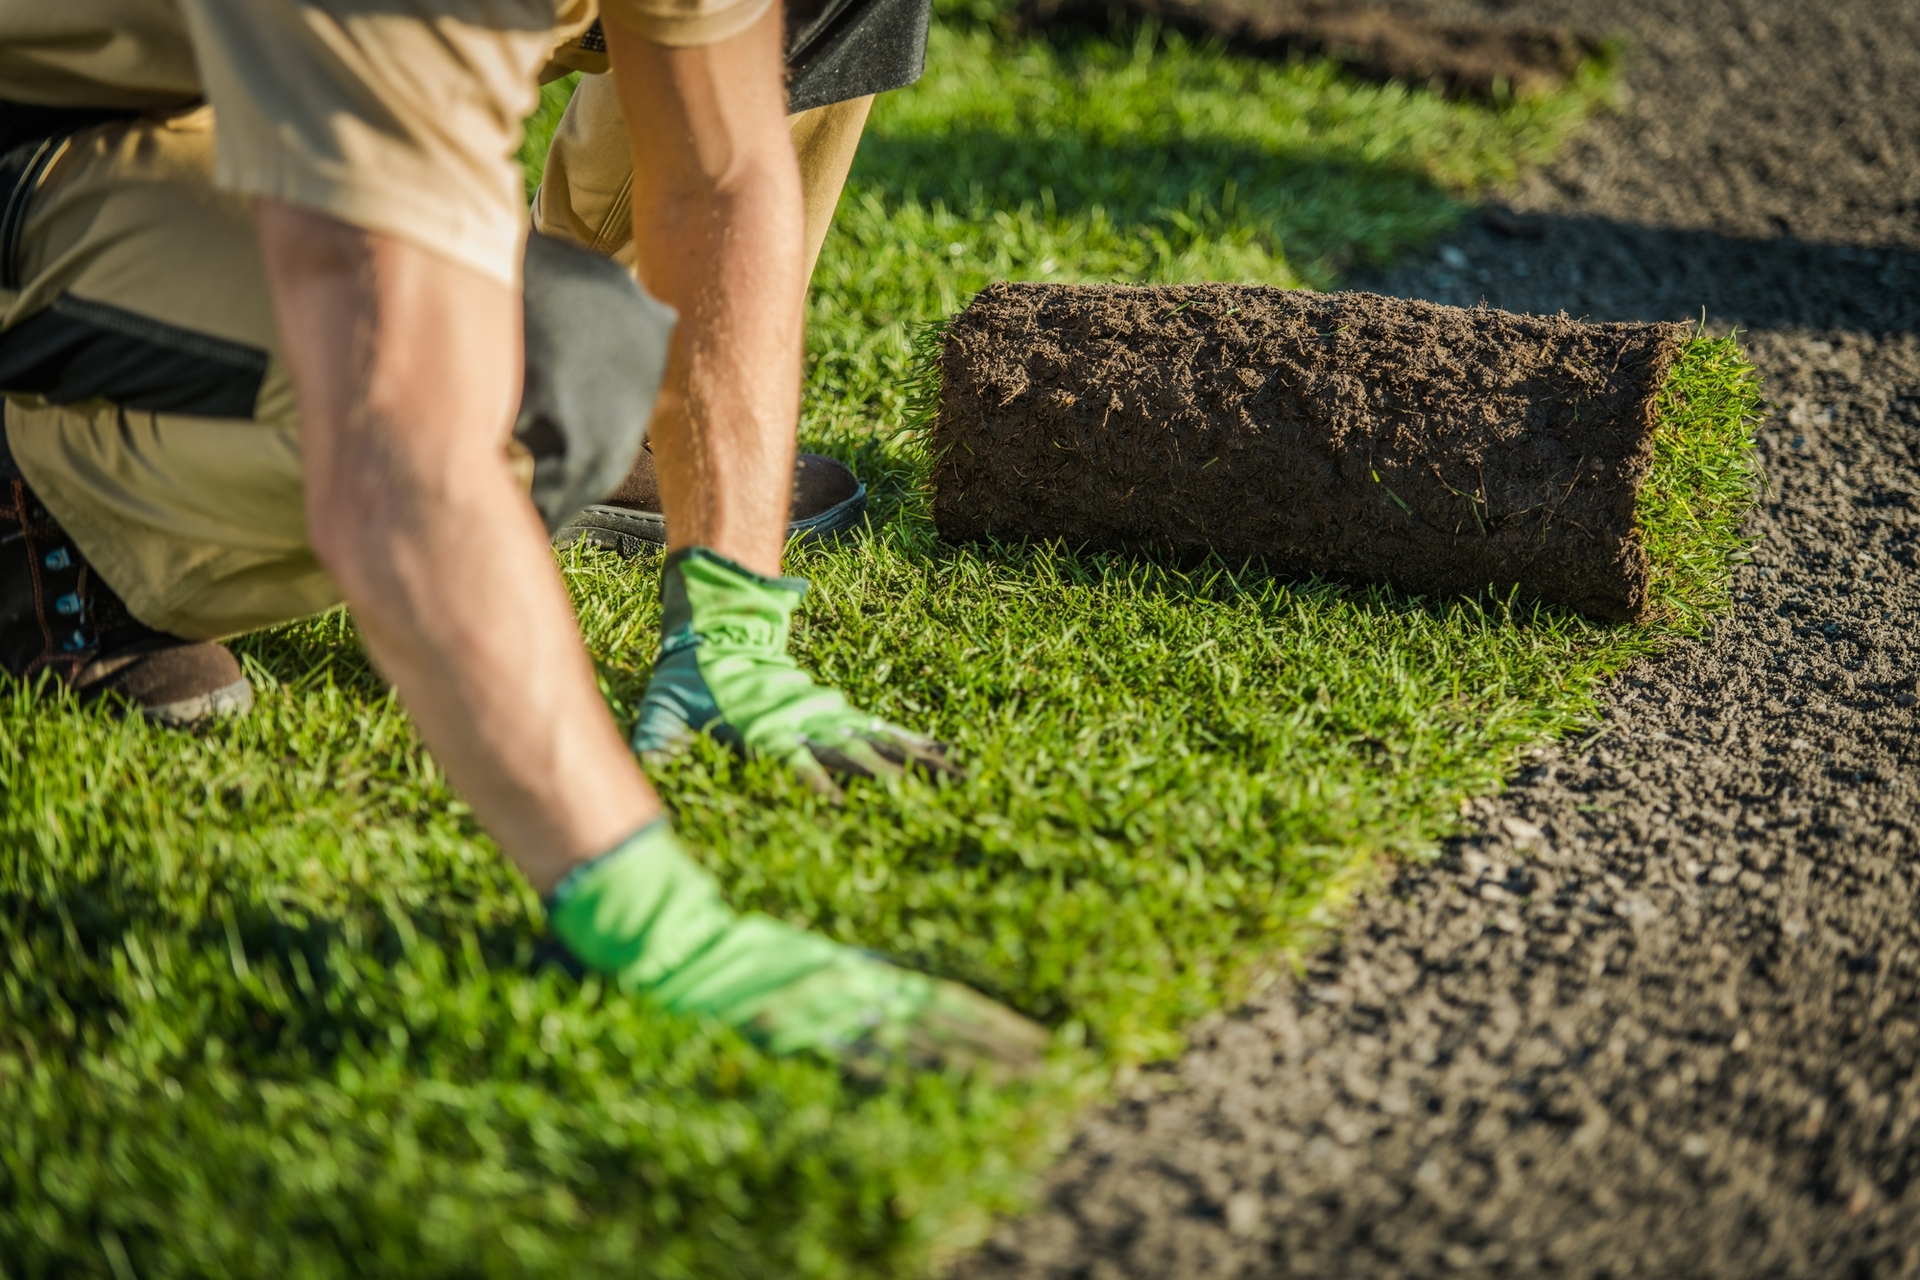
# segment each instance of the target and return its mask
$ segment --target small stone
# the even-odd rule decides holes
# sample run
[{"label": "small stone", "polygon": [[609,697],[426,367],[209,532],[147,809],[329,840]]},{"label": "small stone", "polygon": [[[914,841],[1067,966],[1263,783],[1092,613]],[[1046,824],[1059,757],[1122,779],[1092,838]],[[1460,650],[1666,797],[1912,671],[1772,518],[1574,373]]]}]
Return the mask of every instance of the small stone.
[{"label": "small stone", "polygon": [[1239,1192],[1230,1197],[1226,1206],[1226,1218],[1229,1231],[1234,1235],[1243,1238],[1258,1234],[1263,1218],[1263,1207],[1260,1198],[1249,1192]]},{"label": "small stone", "polygon": [[1517,842],[1524,843],[1541,839],[1544,835],[1543,829],[1535,824],[1516,816],[1508,816],[1503,819],[1502,826],[1506,833]]},{"label": "small stone", "polygon": [[1752,1047],[1752,1034],[1746,1029],[1742,1027],[1733,1037],[1729,1045],[1730,1050],[1735,1053],[1745,1053]]},{"label": "small stone", "polygon": [[1686,1137],[1681,1144],[1682,1154],[1690,1158],[1702,1158],[1709,1154],[1711,1147],[1708,1139],[1701,1135],[1695,1134]]}]

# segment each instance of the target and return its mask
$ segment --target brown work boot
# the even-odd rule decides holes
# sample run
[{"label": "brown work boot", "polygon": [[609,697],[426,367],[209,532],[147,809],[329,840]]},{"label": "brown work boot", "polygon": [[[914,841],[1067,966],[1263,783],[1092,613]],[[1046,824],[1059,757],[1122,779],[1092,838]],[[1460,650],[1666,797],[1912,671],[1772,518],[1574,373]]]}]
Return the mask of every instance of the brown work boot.
[{"label": "brown work boot", "polygon": [[0,479],[0,671],[25,681],[50,672],[88,702],[112,695],[132,705],[150,720],[173,726],[188,726],[215,715],[240,713],[252,704],[252,688],[233,653],[217,643],[190,641],[153,630],[132,617],[121,600],[99,576],[22,479]]},{"label": "brown work boot", "polygon": [[[657,472],[650,447],[641,452],[632,471],[614,494],[571,518],[554,536],[554,545],[564,547],[578,541],[610,549],[628,557],[667,546],[668,538],[659,492]],[[852,529],[866,513],[866,487],[845,464],[824,455],[801,453],[796,458],[787,537],[810,541],[833,541]]]}]

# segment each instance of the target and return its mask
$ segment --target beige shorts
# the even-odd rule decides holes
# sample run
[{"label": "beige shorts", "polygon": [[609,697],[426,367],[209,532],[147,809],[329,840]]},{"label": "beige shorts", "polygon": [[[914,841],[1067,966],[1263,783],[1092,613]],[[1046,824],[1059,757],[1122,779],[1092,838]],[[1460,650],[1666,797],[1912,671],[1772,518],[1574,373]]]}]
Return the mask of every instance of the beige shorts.
[{"label": "beige shorts", "polygon": [[[19,244],[15,290],[0,290],[0,328],[45,314],[120,346],[203,371],[204,394],[178,408],[134,410],[98,399],[54,405],[67,394],[9,395],[3,408],[6,439],[22,473],[90,561],[141,622],[192,639],[217,638],[311,614],[338,602],[338,591],[316,561],[306,538],[298,419],[277,336],[246,199],[214,186],[214,113],[202,108],[86,129],[69,139],[34,191]],[[536,216],[544,229],[631,264],[630,159],[609,76],[587,76],[548,159]],[[806,198],[808,245],[817,253],[848,171],[871,99],[859,99],[791,117]]]},{"label": "beige shorts", "polygon": [[[533,204],[533,228],[569,240],[616,259],[631,270],[635,267],[631,213],[633,169],[623,117],[611,75],[583,76],[554,135],[542,182]],[[803,111],[788,118],[800,165],[805,208],[809,274],[823,244],[873,102],[871,95]]]}]

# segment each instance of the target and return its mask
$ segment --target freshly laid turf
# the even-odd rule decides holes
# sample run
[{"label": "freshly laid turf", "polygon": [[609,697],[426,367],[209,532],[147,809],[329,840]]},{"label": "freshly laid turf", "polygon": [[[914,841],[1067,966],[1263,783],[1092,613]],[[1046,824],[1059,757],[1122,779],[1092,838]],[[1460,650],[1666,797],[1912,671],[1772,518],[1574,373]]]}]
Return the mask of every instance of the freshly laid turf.
[{"label": "freshly laid turf", "polygon": [[[997,45],[984,30],[940,29],[928,84],[884,101],[816,285],[806,439],[856,462],[877,493],[872,538],[792,559],[815,583],[796,634],[801,658],[872,709],[952,741],[971,772],[960,784],[852,785],[844,808],[828,808],[779,770],[702,747],[657,776],[687,836],[742,906],[763,908],[976,984],[1062,1029],[1053,1077],[1001,1093],[925,1076],[862,1089],[813,1061],[770,1061],[727,1032],[669,1017],[536,965],[539,908],[456,801],[336,613],[240,642],[260,696],[245,720],[185,736],[11,689],[0,707],[0,1277],[900,1275],[978,1235],[1115,1069],[1177,1049],[1181,1026],[1247,991],[1387,855],[1419,857],[1534,744],[1581,721],[1597,683],[1655,637],[1482,602],[1424,602],[1266,578],[1229,565],[1194,573],[1033,548],[945,549],[930,535],[922,452],[904,421],[911,334],[995,274],[1078,278],[1326,280],[1339,265],[1415,245],[1457,213],[1452,196],[1550,152],[1587,100],[1488,111],[1339,81],[1323,68],[1253,66],[1187,47]],[[652,652],[656,567],[582,550],[564,560],[610,701],[630,717]]]}]

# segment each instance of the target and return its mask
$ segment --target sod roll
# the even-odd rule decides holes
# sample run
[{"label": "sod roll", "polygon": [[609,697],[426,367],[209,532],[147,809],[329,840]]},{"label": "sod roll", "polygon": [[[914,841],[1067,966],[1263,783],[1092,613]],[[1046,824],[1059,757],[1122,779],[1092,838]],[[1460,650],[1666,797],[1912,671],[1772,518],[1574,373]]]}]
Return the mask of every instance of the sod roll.
[{"label": "sod roll", "polygon": [[936,526],[949,541],[1051,539],[1085,549],[1217,554],[1231,562],[1260,560],[1277,573],[1385,583],[1412,594],[1443,595],[1513,591],[1609,620],[1647,620],[1650,568],[1635,505],[1652,463],[1656,400],[1689,330],[1676,324],[1591,324],[1379,297],[1224,285],[1148,288],[1000,283],[985,289],[948,328],[940,355],[940,398],[934,424]]}]

